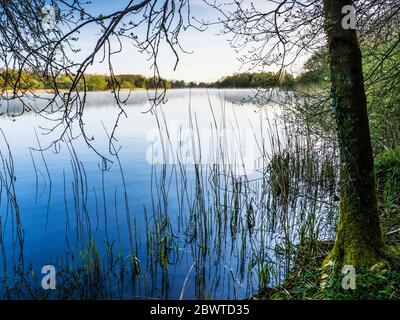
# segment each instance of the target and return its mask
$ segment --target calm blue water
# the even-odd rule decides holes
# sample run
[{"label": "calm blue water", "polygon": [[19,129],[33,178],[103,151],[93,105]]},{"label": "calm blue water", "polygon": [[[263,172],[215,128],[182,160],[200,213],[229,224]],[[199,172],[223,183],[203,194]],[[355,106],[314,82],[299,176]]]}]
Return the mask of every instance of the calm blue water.
[{"label": "calm blue water", "polygon": [[[253,165],[259,154],[256,144],[248,142],[252,135],[246,136],[249,131],[264,135],[260,127],[266,118],[266,113],[261,113],[254,105],[232,103],[252,93],[245,90],[199,90],[170,90],[167,95],[167,103],[158,107],[155,114],[148,112],[150,106],[146,92],[135,92],[125,107],[127,117],[122,116],[118,124],[114,145],[119,151],[120,167],[115,156],[109,154],[109,140],[107,136],[113,128],[119,111],[110,93],[89,93],[87,106],[84,112],[85,132],[88,137],[94,137],[92,143],[96,151],[108,159],[106,172],[101,169],[105,163],[98,154],[87,146],[76,125],[68,136],[78,136],[71,143],[59,142],[56,150],[52,147],[42,152],[38,151],[38,140],[43,150],[59,137],[58,129],[46,136],[44,128],[51,128],[55,123],[31,112],[15,118],[0,116],[0,126],[9,144],[13,159],[16,199],[23,228],[24,242],[24,268],[29,269],[30,264],[38,276],[43,265],[52,264],[60,268],[67,253],[77,252],[83,243],[92,236],[102,257],[106,260],[105,248],[112,245],[114,254],[121,252],[124,257],[130,253],[129,228],[130,224],[136,254],[141,266],[141,281],[134,292],[127,290],[123,297],[179,298],[183,289],[183,298],[244,298],[253,292],[248,285],[247,272],[240,278],[239,262],[242,258],[235,245],[231,249],[229,237],[223,242],[227,252],[217,255],[213,236],[209,236],[207,260],[194,264],[198,246],[190,242],[184,234],[190,224],[188,195],[194,198],[196,193],[194,167],[190,161],[193,139],[186,134],[192,128],[204,134],[202,138],[194,141],[203,149],[201,163],[219,162],[218,158],[208,159],[213,152],[205,152],[215,141],[207,136],[207,131],[217,123],[219,128],[225,127],[231,139],[234,127],[241,129],[241,146],[247,148],[244,154],[249,165],[246,169],[249,176],[257,175]],[[156,270],[151,274],[149,266],[149,238],[146,234],[145,209],[149,221],[160,212],[168,213],[179,254],[171,254],[168,269],[168,286],[165,292],[162,288],[162,268],[155,262]],[[9,206],[7,200],[6,179],[9,169],[4,161],[9,161],[5,140],[1,137],[0,148],[4,160],[2,164],[1,215],[2,238],[4,242],[4,253],[0,259],[1,265],[6,265],[8,269],[0,268],[0,274],[4,276],[11,271],[16,241],[15,226],[16,213]],[[187,164],[185,168],[187,183],[184,188],[187,192],[184,201],[180,197],[176,173],[180,166],[174,166],[172,159],[178,150],[183,151]],[[162,141],[167,136],[166,126],[175,146],[170,146],[168,162],[160,158]],[[167,162],[166,187],[162,192],[159,186],[163,161]],[[232,148],[224,153],[230,156],[229,163],[240,162],[242,155],[234,152]],[[74,176],[73,166],[79,164],[82,170],[80,176]],[[125,189],[128,200],[129,219],[125,200]],[[243,167],[237,166],[238,174],[242,174]],[[251,282],[256,285],[257,277],[249,276],[254,278]],[[209,180],[205,174],[205,189]],[[201,295],[195,290],[203,287]],[[18,108],[18,102],[13,102],[13,107]],[[184,142],[187,147],[176,147]],[[126,188],[122,181],[121,167]],[[152,221],[147,225],[151,230]]]}]

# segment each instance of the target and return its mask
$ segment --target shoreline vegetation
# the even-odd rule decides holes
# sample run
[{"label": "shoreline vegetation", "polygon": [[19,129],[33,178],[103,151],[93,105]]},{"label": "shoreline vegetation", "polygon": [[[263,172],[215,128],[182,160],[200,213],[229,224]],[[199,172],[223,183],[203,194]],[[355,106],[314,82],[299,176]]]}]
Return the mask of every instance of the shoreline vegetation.
[{"label": "shoreline vegetation", "polygon": [[[342,285],[346,273],[341,270],[324,268],[323,265],[333,248],[335,239],[321,239],[318,235],[319,229],[303,238],[296,247],[293,254],[293,263],[290,275],[280,284],[261,287],[253,299],[291,300],[330,299],[339,300],[380,299],[400,299],[400,135],[399,82],[393,83],[391,79],[398,78],[397,62],[399,61],[400,49],[392,39],[377,45],[372,44],[362,44],[361,49],[363,58],[362,67],[365,80],[365,85],[371,141],[373,152],[378,212],[383,240],[386,246],[385,258],[371,266],[356,267],[355,287],[345,290]],[[329,96],[331,79],[327,52],[325,48],[312,56],[303,67],[308,71],[295,79],[295,89],[299,92],[312,92],[313,97],[320,96],[321,100]],[[334,123],[331,103],[322,104],[311,99],[296,110],[297,119],[301,119],[316,132],[323,132],[335,137],[335,125],[327,125]],[[381,55],[386,54],[389,47],[391,60],[380,61]],[[287,167],[287,176],[293,172],[295,168]],[[315,110],[312,105],[319,105]]]},{"label": "shoreline vegetation", "polygon": [[356,300],[385,299],[389,300],[400,299],[400,246],[400,213],[399,209],[400,199],[400,147],[382,153],[376,156],[374,163],[376,178],[379,216],[385,242],[388,246],[392,259],[387,261],[377,263],[370,268],[362,267],[356,269],[356,287],[350,290],[343,290],[342,284],[343,274],[333,272],[324,277],[321,265],[333,247],[335,241],[327,240],[320,240],[316,237],[307,237],[297,246],[293,266],[293,271],[281,284],[271,287],[267,286],[261,289],[252,299],[259,300],[287,300],[331,299],[338,300]]},{"label": "shoreline vegetation", "polygon": [[[134,74],[122,74],[114,76],[114,84],[110,76],[95,74],[85,74],[84,79],[77,84],[76,89],[97,92],[119,90],[149,90],[157,88],[162,89],[204,88],[257,88],[290,87],[295,81],[295,77],[291,74],[287,73],[259,72],[246,72],[242,73],[235,73],[231,75],[223,77],[217,81],[213,82],[186,82],[183,80],[169,80]],[[53,92],[55,89],[60,92],[67,91],[73,86],[73,76],[62,75],[58,77],[56,82],[51,82],[45,77],[32,72],[24,71],[20,72],[16,71],[0,71],[0,90],[11,92],[16,91]]]}]

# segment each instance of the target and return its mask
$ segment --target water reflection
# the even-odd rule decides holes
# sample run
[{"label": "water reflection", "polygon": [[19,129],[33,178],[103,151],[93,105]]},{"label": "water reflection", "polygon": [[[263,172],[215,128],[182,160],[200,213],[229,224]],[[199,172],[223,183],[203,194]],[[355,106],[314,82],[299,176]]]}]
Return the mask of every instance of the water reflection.
[{"label": "water reflection", "polygon": [[[114,141],[109,145],[109,137],[118,115],[118,107],[111,93],[89,93],[84,116],[85,134],[93,138],[92,143],[99,155],[88,147],[77,126],[73,127],[55,149],[40,151],[51,144],[58,132],[43,135],[53,122],[30,111],[17,118],[0,117],[0,126],[4,134],[1,146],[3,165],[1,173],[1,226],[3,295],[29,296],[32,286],[37,294],[53,297],[128,298],[177,298],[220,299],[243,298],[251,296],[262,282],[278,282],[290,268],[276,254],[275,247],[295,241],[298,235],[289,233],[317,209],[322,212],[331,210],[330,196],[323,192],[324,203],[302,197],[279,199],[271,196],[267,168],[273,154],[286,148],[294,142],[302,146],[306,141],[299,136],[288,142],[289,133],[280,123],[280,110],[272,104],[260,108],[250,103],[238,104],[253,93],[248,90],[169,90],[166,103],[149,113],[148,92],[134,92],[124,107],[127,116],[120,118]],[[59,272],[59,290],[44,294],[31,278],[32,272],[39,275],[42,265],[54,264]],[[11,280],[16,272],[22,280],[28,278],[20,293],[10,288],[17,285]],[[7,104],[7,110],[18,110],[18,101]],[[296,179],[297,186],[303,183],[298,172]],[[225,149],[228,135],[231,147]],[[298,217],[299,207],[304,215]],[[34,101],[37,109],[41,103]],[[207,138],[200,133],[207,131]]]}]

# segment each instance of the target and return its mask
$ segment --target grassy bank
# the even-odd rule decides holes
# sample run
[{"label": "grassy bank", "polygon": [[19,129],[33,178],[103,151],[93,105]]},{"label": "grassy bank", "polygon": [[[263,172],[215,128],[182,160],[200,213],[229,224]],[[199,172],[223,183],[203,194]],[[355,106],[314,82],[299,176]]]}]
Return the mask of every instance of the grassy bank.
[{"label": "grassy bank", "polygon": [[392,259],[386,263],[380,263],[369,269],[363,268],[356,270],[356,289],[346,289],[341,286],[344,275],[322,275],[321,265],[333,246],[334,241],[323,241],[307,238],[298,246],[292,274],[279,286],[263,288],[254,299],[400,299],[400,260],[398,256],[400,245],[400,148],[398,148],[385,152],[375,158],[375,168],[377,180],[379,206],[382,228]]}]

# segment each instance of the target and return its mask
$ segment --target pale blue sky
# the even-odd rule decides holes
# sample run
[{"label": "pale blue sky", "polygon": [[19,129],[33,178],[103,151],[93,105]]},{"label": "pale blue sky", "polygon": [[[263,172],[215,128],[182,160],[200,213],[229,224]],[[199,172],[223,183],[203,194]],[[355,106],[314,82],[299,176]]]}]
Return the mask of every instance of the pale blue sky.
[{"label": "pale blue sky", "polygon": [[[189,54],[181,52],[179,55],[180,60],[176,70],[173,70],[175,62],[172,52],[166,45],[162,45],[159,55],[158,63],[161,76],[167,79],[176,79],[188,81],[214,81],[224,76],[235,72],[246,71],[238,60],[240,54],[235,53],[235,49],[231,48],[228,40],[229,36],[219,34],[220,26],[209,26],[206,31],[201,32],[194,29],[190,29],[180,34],[180,43],[185,50],[193,53]],[[146,54],[140,54],[136,48],[127,41],[123,43],[123,51],[113,56],[112,61],[115,74],[127,73],[142,74],[148,76],[152,76],[151,64]],[[122,9],[127,4],[126,0],[94,0],[86,6],[87,10],[93,14],[106,14],[116,9]],[[201,0],[190,0],[191,16],[195,16],[198,19],[210,20],[215,21],[217,17],[217,11],[211,8]],[[78,55],[81,57],[94,47],[96,38],[99,34],[97,28],[90,27],[83,30],[83,32],[79,35],[80,39],[77,45],[83,51]],[[108,73],[108,63],[96,63],[87,70],[92,73],[104,74]],[[264,6],[268,1],[254,0]],[[96,61],[101,61],[101,54],[97,57]],[[137,32],[143,32],[143,29]],[[113,45],[118,46],[116,42]]]}]

